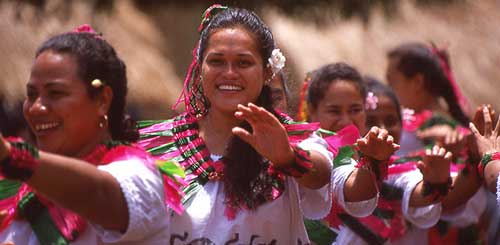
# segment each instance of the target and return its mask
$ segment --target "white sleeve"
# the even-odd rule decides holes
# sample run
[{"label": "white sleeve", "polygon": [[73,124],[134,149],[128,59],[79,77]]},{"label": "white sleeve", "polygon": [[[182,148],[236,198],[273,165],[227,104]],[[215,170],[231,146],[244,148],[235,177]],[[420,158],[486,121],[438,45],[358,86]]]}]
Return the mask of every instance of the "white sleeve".
[{"label": "white sleeve", "polygon": [[340,166],[336,168],[332,171],[332,176],[333,194],[336,201],[349,215],[356,217],[365,217],[369,215],[373,212],[377,205],[378,201],[379,193],[374,197],[370,199],[357,202],[346,202],[344,195],[344,189],[345,183],[350,175],[355,169],[355,161],[352,159],[351,164],[347,165]]},{"label": "white sleeve", "polygon": [[109,173],[119,182],[122,191],[127,203],[129,215],[129,220],[127,229],[125,233],[120,233],[119,231],[107,230],[95,224],[91,225],[103,242],[110,243],[130,241],[140,241],[158,232],[163,229],[167,229],[168,223],[168,215],[164,201],[163,181],[158,170],[149,168],[139,160],[127,160],[114,162],[107,165],[99,166],[98,169]]},{"label": "white sleeve", "polygon": [[422,175],[419,170],[413,170],[413,171],[395,175],[390,175],[386,182],[395,186],[403,189],[402,206],[402,212],[405,218],[414,225],[420,228],[424,229],[429,228],[433,226],[439,221],[441,214],[442,206],[441,208],[441,203],[437,203],[425,206],[419,207],[410,207],[410,201],[412,193],[415,188],[420,181],[422,181]]},{"label": "white sleeve", "polygon": [[442,215],[441,219],[451,222],[456,226],[462,228],[472,224],[478,223],[481,216],[486,209],[487,201],[487,195],[486,191],[484,187],[480,187],[474,195],[463,205],[451,211],[447,211]]},{"label": "white sleeve", "polygon": [[[318,189],[312,189],[299,185],[300,205],[304,216],[309,219],[313,219],[317,220],[325,217],[330,211],[332,204],[331,183],[328,184]],[[330,164],[331,168],[333,168],[333,154],[327,150],[328,146],[325,140],[318,136],[312,133],[311,137],[299,143],[299,147],[305,150],[317,152],[322,155],[327,159]]]}]

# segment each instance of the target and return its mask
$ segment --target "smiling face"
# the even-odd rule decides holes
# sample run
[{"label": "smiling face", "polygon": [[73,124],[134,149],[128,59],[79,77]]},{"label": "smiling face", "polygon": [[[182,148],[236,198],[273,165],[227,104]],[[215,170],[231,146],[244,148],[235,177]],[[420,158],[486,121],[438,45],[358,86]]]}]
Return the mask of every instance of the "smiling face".
[{"label": "smiling face", "polygon": [[48,50],[42,53],[35,59],[27,86],[27,96],[23,108],[24,115],[31,129],[35,135],[38,147],[44,151],[71,156],[78,156],[101,140],[101,136],[104,130],[98,126],[103,114],[98,102],[88,96],[86,87],[78,75],[78,67],[76,59],[71,54],[58,53]]},{"label": "smiling face", "polygon": [[365,132],[366,118],[366,114],[364,108],[364,99],[356,86],[351,82],[342,80],[332,81],[324,95],[324,97],[318,104],[317,108],[312,108],[312,106],[308,104],[309,114],[312,122],[319,122],[322,128],[333,131],[337,131],[350,124],[354,124],[362,134]]},{"label": "smiling face", "polygon": [[263,60],[254,37],[247,31],[238,27],[215,30],[209,38],[207,47],[203,55],[202,64],[202,84],[204,93],[211,104],[210,111],[218,111],[224,113],[235,113],[238,104],[242,104],[246,105],[250,102],[255,102],[260,94],[265,80],[265,72]]}]

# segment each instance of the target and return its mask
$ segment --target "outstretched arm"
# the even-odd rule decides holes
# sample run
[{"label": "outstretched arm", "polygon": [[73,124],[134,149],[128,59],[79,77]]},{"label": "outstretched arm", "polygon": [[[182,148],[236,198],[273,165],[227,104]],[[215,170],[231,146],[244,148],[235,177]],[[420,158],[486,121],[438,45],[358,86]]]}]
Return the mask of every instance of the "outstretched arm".
[{"label": "outstretched arm", "polygon": [[425,206],[435,203],[439,201],[439,193],[435,194],[430,192],[426,193],[427,191],[425,185],[444,185],[445,188],[448,188],[448,183],[450,176],[450,165],[452,157],[452,153],[441,147],[436,145],[431,149],[427,149],[422,161],[419,161],[417,166],[423,174],[423,179],[413,190],[410,200],[410,206],[414,207]]},{"label": "outstretched arm", "polygon": [[[25,182],[35,190],[51,200],[64,207],[77,213],[91,222],[99,225],[106,229],[124,231],[127,229],[129,216],[128,211],[127,204],[118,182],[112,175],[106,172],[98,170],[95,166],[81,160],[66,157],[40,151],[38,159],[34,159],[39,163],[33,166],[33,174]],[[3,174],[7,166],[20,163],[8,158],[12,147],[4,138],[0,136],[0,157],[2,164],[1,169]]]},{"label": "outstretched arm", "polygon": [[[500,171],[500,161],[492,156],[497,156],[500,151],[500,138],[499,134],[500,130],[500,120],[498,120],[496,125],[493,130],[493,122],[491,116],[491,112],[490,108],[485,106],[483,109],[483,115],[484,125],[477,125],[474,123],[470,123],[470,128],[473,133],[477,143],[479,153],[483,158],[480,164],[480,168],[484,170],[483,175],[485,183],[489,190],[495,193],[497,192],[497,185],[498,175]],[[481,127],[483,126],[484,132],[480,132]]]},{"label": "outstretched arm", "polygon": [[[250,145],[260,154],[269,160],[276,168],[281,169],[293,168],[297,164],[296,159],[298,152],[290,144],[286,130],[276,117],[263,108],[250,103],[248,106],[238,105],[238,110],[235,114],[235,117],[246,121],[251,125],[252,129],[251,133],[244,129],[239,127],[233,128],[232,132]],[[312,150],[308,151],[310,162],[313,165],[302,175],[296,177],[298,183],[305,187],[313,189],[318,189],[324,186],[330,182],[331,170],[331,164],[326,157],[316,151]]]},{"label": "outstretched arm", "polygon": [[[375,163],[358,168],[352,172],[346,182],[344,189],[345,200],[351,202],[363,201],[374,197],[377,193],[377,182],[375,174],[374,175],[375,168],[382,168],[380,170],[384,172],[387,170],[387,161],[384,165],[379,165]],[[368,159],[361,159],[364,161],[372,161],[381,163],[389,160],[390,156],[399,148],[399,145],[394,144],[394,140],[392,136],[388,134],[387,130],[376,127],[372,127],[370,131],[362,138],[357,140],[357,149]]]}]

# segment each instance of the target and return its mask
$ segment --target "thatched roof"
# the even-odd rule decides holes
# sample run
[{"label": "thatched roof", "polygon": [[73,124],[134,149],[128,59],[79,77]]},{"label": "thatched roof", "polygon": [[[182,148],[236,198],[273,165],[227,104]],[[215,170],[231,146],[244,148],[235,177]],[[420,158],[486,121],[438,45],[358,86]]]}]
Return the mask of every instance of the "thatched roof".
[{"label": "thatched roof", "polygon": [[[404,1],[398,5],[398,12],[387,18],[387,8],[373,7],[368,22],[363,18],[337,19],[322,19],[321,25],[314,19],[292,16],[298,9],[287,10],[275,5],[258,8],[260,14],[271,27],[280,46],[288,56],[287,60],[296,89],[307,72],[328,62],[345,61],[355,65],[362,71],[383,78],[386,61],[385,52],[402,41],[434,41],[439,44],[448,43],[456,79],[473,104],[492,103],[500,109],[500,100],[496,99],[500,84],[500,30],[496,25],[500,23],[499,2],[494,0],[480,1],[466,1],[448,6],[433,5],[422,8]],[[136,1],[130,0],[113,1],[110,8],[96,8],[94,4],[101,1],[73,1],[69,4],[59,0],[45,0],[42,7],[29,4],[20,5],[15,1],[0,1],[0,34],[2,41],[0,48],[0,95],[12,100],[21,98],[24,93],[24,87],[36,47],[51,35],[67,31],[83,23],[90,23],[110,41],[127,64],[130,84],[129,102],[137,107],[144,118],[164,118],[173,112],[168,110],[179,94],[183,78],[191,59],[191,52],[197,37],[196,29],[202,12],[208,3],[199,4],[191,2],[185,5],[175,4],[163,4],[153,7],[137,6]],[[330,8],[314,9],[310,14],[335,16],[335,12]]]}]

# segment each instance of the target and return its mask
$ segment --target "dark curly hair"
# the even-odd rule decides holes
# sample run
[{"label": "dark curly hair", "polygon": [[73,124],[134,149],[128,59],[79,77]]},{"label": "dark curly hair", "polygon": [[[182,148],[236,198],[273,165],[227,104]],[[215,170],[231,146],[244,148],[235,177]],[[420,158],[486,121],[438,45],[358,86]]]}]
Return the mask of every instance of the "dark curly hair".
[{"label": "dark curly hair", "polygon": [[307,94],[306,99],[307,103],[312,106],[313,109],[316,109],[320,101],[324,99],[325,93],[328,89],[331,83],[341,80],[351,83],[357,88],[359,92],[362,97],[364,103],[367,93],[365,87],[363,84],[363,79],[359,72],[353,67],[343,62],[339,62],[325,65],[316,70],[312,71],[310,74],[311,78],[309,82],[309,86],[307,90]]},{"label": "dark curly hair", "polygon": [[78,63],[78,75],[85,84],[88,94],[91,98],[95,98],[102,90],[103,86],[96,88],[90,84],[95,79],[100,79],[105,85],[110,86],[113,92],[113,97],[108,114],[109,121],[108,126],[112,139],[115,140],[136,141],[138,138],[138,133],[133,122],[125,117],[125,110],[127,90],[127,86],[126,67],[124,63],[118,56],[113,47],[106,41],[94,33],[86,32],[71,32],[58,35],[51,38],[42,44],[36,52],[36,58],[45,51],[50,50],[59,53],[67,53],[73,55],[76,59]]}]

